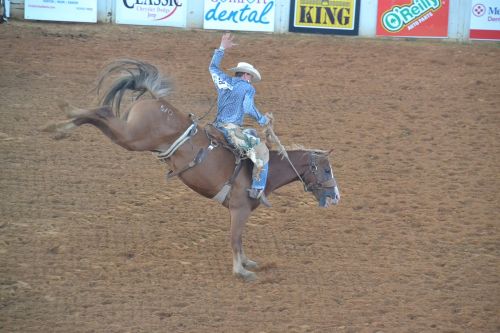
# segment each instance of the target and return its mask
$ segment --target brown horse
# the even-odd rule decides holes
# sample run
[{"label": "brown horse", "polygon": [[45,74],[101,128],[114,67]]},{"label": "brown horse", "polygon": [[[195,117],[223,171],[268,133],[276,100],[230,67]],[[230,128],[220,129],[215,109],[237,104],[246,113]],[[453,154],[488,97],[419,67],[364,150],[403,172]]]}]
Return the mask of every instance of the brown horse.
[{"label": "brown horse", "polygon": [[[230,210],[231,236],[230,240],[233,253],[233,273],[247,281],[255,280],[256,274],[246,269],[257,269],[257,263],[247,258],[242,248],[242,235],[246,222],[253,210],[259,206],[260,201],[249,198],[246,189],[250,186],[252,167],[249,160],[242,160],[240,170],[234,166],[238,157],[226,147],[225,141],[216,135],[211,135],[208,126],[204,128],[197,125],[192,116],[180,112],[165,99],[170,87],[166,78],[161,76],[154,66],[135,60],[120,60],[111,64],[102,72],[97,85],[97,92],[113,73],[121,73],[121,77],[112,82],[100,102],[100,107],[91,110],[70,108],[68,104],[61,105],[69,115],[70,119],[59,124],[58,130],[67,131],[84,124],[94,125],[115,143],[130,151],[152,151],[168,163],[172,170],[170,176],[176,175],[189,187],[203,196],[216,199]],[[266,195],[287,184],[299,180],[303,182],[305,191],[311,191],[323,208],[339,201],[340,197],[327,152],[310,150],[293,150],[284,156],[275,151],[270,152],[269,174],[265,191]],[[126,90],[142,94],[148,91],[154,99],[141,99],[134,102],[127,112],[121,115],[119,111],[120,102]]]}]

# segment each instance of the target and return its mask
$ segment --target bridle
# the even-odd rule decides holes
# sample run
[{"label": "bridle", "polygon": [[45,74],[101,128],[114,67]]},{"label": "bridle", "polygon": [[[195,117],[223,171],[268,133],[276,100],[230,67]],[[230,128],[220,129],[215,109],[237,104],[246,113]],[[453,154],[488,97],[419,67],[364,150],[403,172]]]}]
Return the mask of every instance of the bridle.
[{"label": "bridle", "polygon": [[318,175],[318,158],[322,154],[312,151],[310,152],[309,167],[308,171],[314,175],[314,182],[307,183],[297,170],[285,151],[283,155],[287,160],[294,171],[303,185],[305,192],[312,192],[316,190],[327,189],[336,187],[337,185],[336,181],[333,175],[333,172],[330,167],[331,178],[324,181],[320,181]]},{"label": "bridle", "polygon": [[315,152],[311,152],[310,154],[309,171],[313,174],[314,178],[313,182],[307,184],[302,178],[301,180],[304,186],[304,190],[307,192],[312,192],[318,190],[335,187],[337,184],[331,169],[330,168],[331,178],[323,181],[319,181],[318,169],[319,171],[318,164],[318,158],[321,155]]},{"label": "bridle", "polygon": [[[309,167],[309,172],[313,174],[314,181],[307,183],[305,181],[299,174],[295,168],[293,167],[303,185],[306,192],[312,192],[318,190],[332,188],[336,186],[336,181],[330,168],[331,178],[323,181],[318,180],[320,179],[318,172],[318,160],[321,154],[314,152],[310,152]],[[291,161],[288,162],[292,165]]]}]

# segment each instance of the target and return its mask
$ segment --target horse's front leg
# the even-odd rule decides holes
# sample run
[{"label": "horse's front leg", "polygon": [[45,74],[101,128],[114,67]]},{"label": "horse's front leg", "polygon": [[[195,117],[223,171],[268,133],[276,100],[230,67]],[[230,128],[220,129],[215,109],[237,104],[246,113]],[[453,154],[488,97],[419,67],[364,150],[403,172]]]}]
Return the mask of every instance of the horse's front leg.
[{"label": "horse's front leg", "polygon": [[240,207],[230,208],[231,226],[231,244],[233,255],[233,273],[248,282],[256,279],[256,274],[245,269],[245,267],[252,268],[256,263],[250,260],[245,256],[242,245],[242,236],[246,222],[252,210],[249,207],[241,206]]}]

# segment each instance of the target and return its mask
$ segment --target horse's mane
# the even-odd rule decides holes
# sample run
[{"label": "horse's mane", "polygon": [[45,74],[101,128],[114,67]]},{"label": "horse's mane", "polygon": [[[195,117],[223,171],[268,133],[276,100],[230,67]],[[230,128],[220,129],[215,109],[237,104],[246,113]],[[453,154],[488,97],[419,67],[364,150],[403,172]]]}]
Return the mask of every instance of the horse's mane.
[{"label": "horse's mane", "polygon": [[155,98],[159,98],[167,96],[172,91],[172,86],[171,82],[167,77],[163,76],[155,66],[138,60],[130,59],[119,59],[107,65],[101,72],[97,80],[95,89],[99,97],[104,84],[111,75],[118,74],[118,76],[103,93],[99,100],[99,105],[103,106],[108,105],[112,107],[116,115],[120,115],[120,106],[123,96],[128,90],[140,92],[137,98],[148,92]]}]

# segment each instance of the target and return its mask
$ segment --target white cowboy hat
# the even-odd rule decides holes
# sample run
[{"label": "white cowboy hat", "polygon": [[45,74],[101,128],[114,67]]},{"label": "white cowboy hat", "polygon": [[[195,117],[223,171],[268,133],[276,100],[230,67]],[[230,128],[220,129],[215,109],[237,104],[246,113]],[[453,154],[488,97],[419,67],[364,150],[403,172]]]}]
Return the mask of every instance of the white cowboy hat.
[{"label": "white cowboy hat", "polygon": [[251,64],[244,62],[239,62],[237,66],[230,69],[228,70],[235,72],[241,72],[250,74],[252,77],[252,82],[257,82],[261,80],[261,76],[258,70],[251,65]]}]

